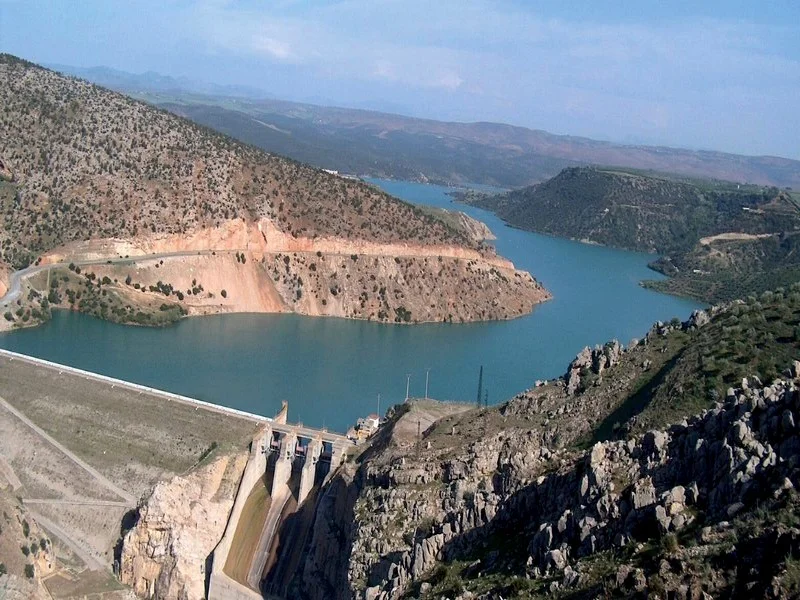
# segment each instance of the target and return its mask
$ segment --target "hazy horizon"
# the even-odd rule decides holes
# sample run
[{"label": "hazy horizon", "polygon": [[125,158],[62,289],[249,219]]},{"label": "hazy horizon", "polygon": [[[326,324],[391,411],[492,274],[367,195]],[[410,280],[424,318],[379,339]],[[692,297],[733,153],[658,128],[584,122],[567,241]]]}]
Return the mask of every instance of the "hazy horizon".
[{"label": "hazy horizon", "polygon": [[667,7],[628,2],[586,3],[578,10],[555,3],[445,1],[431,5],[417,1],[363,0],[256,3],[220,0],[152,2],[119,5],[93,0],[78,5],[58,0],[0,0],[0,49],[38,63],[68,65],[81,68],[106,67],[134,74],[149,72],[206,83],[261,89],[270,98],[403,114],[414,117],[463,122],[488,121],[629,144],[658,145],[800,159],[800,113],[795,107],[800,88],[800,6],[786,1],[759,6],[746,2],[676,2]]}]

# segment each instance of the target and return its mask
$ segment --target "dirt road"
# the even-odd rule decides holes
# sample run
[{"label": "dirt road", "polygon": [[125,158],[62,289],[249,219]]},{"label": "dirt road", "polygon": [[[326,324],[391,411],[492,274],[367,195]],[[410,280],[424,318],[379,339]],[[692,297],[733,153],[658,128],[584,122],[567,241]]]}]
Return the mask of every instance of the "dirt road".
[{"label": "dirt road", "polygon": [[12,414],[61,452],[72,461],[91,475],[101,484],[124,500],[131,507],[136,506],[136,499],[129,493],[116,485],[49,435],[24,415],[8,403],[4,398],[0,397],[0,406]]}]

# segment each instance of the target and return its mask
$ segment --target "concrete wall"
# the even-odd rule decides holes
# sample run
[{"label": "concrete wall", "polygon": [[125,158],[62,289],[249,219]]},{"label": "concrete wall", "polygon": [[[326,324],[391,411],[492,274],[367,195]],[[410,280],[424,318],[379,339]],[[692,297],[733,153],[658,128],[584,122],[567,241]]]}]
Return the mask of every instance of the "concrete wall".
[{"label": "concrete wall", "polygon": [[266,472],[269,446],[272,436],[272,427],[268,424],[259,430],[253,439],[247,465],[243,474],[232,510],[222,539],[214,551],[211,577],[209,587],[208,600],[262,600],[261,594],[254,591],[228,577],[223,571],[242,512],[247,499],[254,487]]},{"label": "concrete wall", "polygon": [[301,477],[298,495],[298,505],[302,504],[313,487],[315,480],[317,463],[322,450],[323,445],[322,440],[318,438],[310,441],[306,449],[306,454],[302,468]]},{"label": "concrete wall", "polygon": [[[223,537],[214,552],[209,588],[208,600],[255,600],[263,598],[255,589],[259,582],[255,580],[264,566],[254,564],[248,579],[249,587],[230,578],[223,571],[245,503],[254,487],[266,471],[275,423],[268,423],[258,431],[252,442],[250,454]],[[291,493],[287,485],[291,477],[298,437],[295,432],[276,431],[280,444],[274,466],[270,510],[266,518],[259,546],[259,555],[254,560],[266,559],[273,538],[280,525],[280,516]],[[301,474],[298,505],[307,497],[315,483],[316,467],[323,448],[321,432],[308,444]],[[346,443],[336,441],[333,445],[330,476],[342,462],[345,455]]]},{"label": "concrete wall", "polygon": [[276,423],[285,425],[287,423],[288,413],[288,401],[282,401],[282,405],[279,411],[273,419]]},{"label": "concrete wall", "polygon": [[273,491],[286,484],[290,480],[297,440],[297,436],[293,433],[288,433],[281,436],[279,454],[275,463],[272,487]]},{"label": "concrete wall", "polygon": [[[81,376],[86,378],[145,393],[168,400],[181,402],[206,409],[215,412],[228,414],[259,422],[272,422],[270,418],[239,410],[222,406],[154,388],[137,384],[49,361],[6,350],[0,348],[0,355],[6,356],[11,360],[20,360],[32,364]],[[285,414],[283,418],[285,423]]]}]

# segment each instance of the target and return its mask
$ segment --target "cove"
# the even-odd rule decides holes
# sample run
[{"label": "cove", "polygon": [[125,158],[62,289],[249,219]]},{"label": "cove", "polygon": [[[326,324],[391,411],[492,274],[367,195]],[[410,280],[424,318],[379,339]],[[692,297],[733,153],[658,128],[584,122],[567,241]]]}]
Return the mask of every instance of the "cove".
[{"label": "cove", "polygon": [[340,319],[277,315],[240,314],[187,319],[163,330],[117,325],[75,313],[57,311],[45,326],[0,335],[0,347],[230,407],[270,416],[288,399],[291,420],[344,432],[357,418],[377,410],[377,395],[381,395],[381,410],[404,399],[408,373],[411,396],[424,396],[426,372],[429,368],[429,396],[437,399],[475,401],[479,367],[484,365],[484,387],[491,403],[502,401],[531,386],[535,380],[559,376],[579,349],[615,338],[625,343],[644,334],[654,321],[686,317],[701,304],[640,288],[640,280],[659,277],[645,266],[654,256],[563,240],[510,228],[492,213],[452,202],[447,188],[404,182],[369,180],[391,194],[413,203],[458,209],[486,223],[495,235],[498,252],[535,276],[553,293],[554,299],[537,307],[531,315],[511,321],[462,324],[389,325]]}]

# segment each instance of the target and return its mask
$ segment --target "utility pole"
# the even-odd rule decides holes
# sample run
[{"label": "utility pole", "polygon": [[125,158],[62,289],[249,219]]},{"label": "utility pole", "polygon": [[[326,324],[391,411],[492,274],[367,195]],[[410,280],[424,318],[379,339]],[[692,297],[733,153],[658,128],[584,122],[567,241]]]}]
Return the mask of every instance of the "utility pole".
[{"label": "utility pole", "polygon": [[425,398],[427,401],[428,397],[428,390],[429,376],[430,368],[426,368],[426,374],[425,393]]},{"label": "utility pole", "polygon": [[480,366],[479,377],[477,395],[477,404],[479,408],[482,400],[483,384],[483,365]]},{"label": "utility pole", "polygon": [[420,449],[421,443],[421,419],[418,419],[417,443],[416,446],[416,457],[419,458]]},{"label": "utility pole", "polygon": [[379,423],[381,418],[380,405],[381,397],[380,393],[378,393],[377,398],[377,413],[379,421]]},{"label": "utility pole", "polygon": [[410,380],[411,374],[407,374],[407,387],[405,400],[406,402],[410,399],[409,398]]}]

